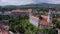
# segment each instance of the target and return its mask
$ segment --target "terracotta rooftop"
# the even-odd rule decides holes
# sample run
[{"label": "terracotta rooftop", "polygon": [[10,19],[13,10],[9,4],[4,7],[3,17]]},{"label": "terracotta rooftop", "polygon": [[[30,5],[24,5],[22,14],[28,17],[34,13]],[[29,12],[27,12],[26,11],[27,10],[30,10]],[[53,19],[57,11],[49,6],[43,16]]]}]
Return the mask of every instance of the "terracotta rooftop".
[{"label": "terracotta rooftop", "polygon": [[32,12],[32,9],[25,10],[21,10],[17,9],[18,10],[12,10],[12,12]]},{"label": "terracotta rooftop", "polygon": [[31,18],[36,19],[34,20],[39,21],[39,18],[34,16],[31,16]]},{"label": "terracotta rooftop", "polygon": [[[48,23],[47,21],[47,17],[49,16],[43,16],[42,14],[43,20],[40,20],[40,24],[42,25],[49,26],[53,26],[53,24],[52,23]],[[34,16],[30,16],[37,21],[39,21],[39,18]]]},{"label": "terracotta rooftop", "polygon": [[[48,16],[46,16],[42,15],[43,20],[40,20],[41,21],[40,24],[47,26],[53,26],[53,23],[48,23],[47,20]],[[39,19],[38,17],[32,16],[31,17],[37,21],[39,21]],[[60,21],[60,18],[55,18],[59,21]]]},{"label": "terracotta rooftop", "polygon": [[49,19],[48,18],[48,16],[42,15],[40,16],[45,20]]},{"label": "terracotta rooftop", "polygon": [[[48,16],[42,15],[41,15],[44,20],[47,20],[48,18]],[[59,21],[60,21],[60,18],[53,18],[55,19]]]},{"label": "terracotta rooftop", "polygon": [[49,26],[53,26],[53,24],[51,23],[46,22],[48,21],[42,20],[41,20],[40,24],[42,25]]},{"label": "terracotta rooftop", "polygon": [[40,24],[48,26],[53,26],[53,23],[49,23],[47,22],[48,16],[42,15],[40,16],[44,19],[40,21],[42,22]]},{"label": "terracotta rooftop", "polygon": [[57,18],[58,21],[60,21],[60,18]]}]

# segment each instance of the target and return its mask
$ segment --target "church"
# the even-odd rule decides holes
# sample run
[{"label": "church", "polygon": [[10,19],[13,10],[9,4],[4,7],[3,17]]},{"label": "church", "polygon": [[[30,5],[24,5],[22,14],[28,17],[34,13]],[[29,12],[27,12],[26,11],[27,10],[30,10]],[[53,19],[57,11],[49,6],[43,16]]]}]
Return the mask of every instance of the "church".
[{"label": "church", "polygon": [[[35,15],[35,16],[32,14],[33,12],[32,8],[30,11],[31,11],[29,14],[29,19],[30,23],[42,29],[45,28],[53,28],[54,24],[53,26],[53,22],[52,24],[54,17],[53,19],[53,14],[51,9],[50,8],[47,14],[48,15],[41,15],[40,18]],[[42,19],[41,20],[41,18],[42,18]]]}]

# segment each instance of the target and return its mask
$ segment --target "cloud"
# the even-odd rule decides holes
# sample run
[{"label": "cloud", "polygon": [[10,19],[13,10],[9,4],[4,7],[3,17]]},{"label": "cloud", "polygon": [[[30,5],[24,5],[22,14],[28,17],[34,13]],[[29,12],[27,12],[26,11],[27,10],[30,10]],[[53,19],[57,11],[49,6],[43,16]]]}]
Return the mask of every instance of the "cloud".
[{"label": "cloud", "polygon": [[60,4],[60,0],[48,0],[48,3],[56,4]]},{"label": "cloud", "polygon": [[33,1],[31,0],[1,0],[0,5],[21,5],[33,3]]},{"label": "cloud", "polygon": [[0,5],[22,5],[29,4],[34,3],[32,4],[37,3],[47,3],[56,4],[60,4],[60,0],[0,0]]},{"label": "cloud", "polygon": [[42,3],[46,1],[47,3],[47,0],[33,0],[35,4],[36,3]]},{"label": "cloud", "polygon": [[60,4],[60,0],[34,0],[35,3],[47,3],[56,4]]}]

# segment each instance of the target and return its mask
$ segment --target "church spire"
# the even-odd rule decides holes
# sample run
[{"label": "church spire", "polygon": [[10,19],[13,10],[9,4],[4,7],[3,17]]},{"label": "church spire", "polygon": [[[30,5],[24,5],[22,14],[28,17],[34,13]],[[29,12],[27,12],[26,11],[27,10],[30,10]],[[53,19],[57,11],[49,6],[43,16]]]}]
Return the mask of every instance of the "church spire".
[{"label": "church spire", "polygon": [[52,23],[52,11],[53,10],[49,9],[48,16],[47,22],[50,23]]}]

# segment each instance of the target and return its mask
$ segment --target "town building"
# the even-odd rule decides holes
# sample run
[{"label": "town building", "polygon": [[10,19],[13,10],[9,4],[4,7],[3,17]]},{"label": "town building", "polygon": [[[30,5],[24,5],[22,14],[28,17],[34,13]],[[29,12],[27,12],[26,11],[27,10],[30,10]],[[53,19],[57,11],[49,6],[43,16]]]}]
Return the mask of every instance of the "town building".
[{"label": "town building", "polygon": [[30,18],[29,19],[30,23],[32,23],[32,24],[41,28],[53,28],[52,18],[52,14],[50,10],[49,11],[48,16],[42,15],[41,14],[42,19],[39,19],[39,17],[32,15],[33,9],[30,14]]},{"label": "town building", "polygon": [[0,34],[9,34],[9,27],[7,23],[9,23],[1,20],[0,23]]},{"label": "town building", "polygon": [[[56,11],[52,11],[50,8],[48,12],[45,12],[45,13],[44,12],[41,12],[41,13],[44,13],[44,15],[40,15],[40,16],[38,16],[39,14],[37,14],[38,13],[38,11],[36,11],[36,14],[34,10],[31,10],[31,12],[29,13],[29,22],[35,26],[39,27],[40,29],[45,29],[45,28],[52,28],[56,26],[53,24],[53,20],[57,20],[57,21],[60,21],[60,17],[59,18],[53,18],[53,15],[56,15],[57,14],[60,15],[60,12],[59,11],[56,12]],[[60,29],[57,30],[58,32],[57,33],[60,34]],[[44,34],[46,34],[46,32],[44,32],[42,34],[44,33]],[[45,14],[46,14],[46,15]]]},{"label": "town building", "polygon": [[[54,10],[52,13],[52,10],[48,10],[50,11],[44,13],[44,12],[39,12],[39,13],[43,13],[45,14],[43,15],[38,14],[38,12],[39,11],[32,9],[22,10],[16,9],[18,10],[14,10],[2,13],[1,11],[0,14],[1,15],[7,15],[14,18],[19,17],[29,16],[29,22],[34,25],[40,28],[40,29],[49,28],[53,28],[53,25],[54,27],[52,20],[53,22],[54,17],[53,19],[53,14],[59,14],[60,14],[59,11],[56,13]],[[60,21],[60,18],[56,19],[59,21]],[[45,15],[46,14],[48,15]]]}]

